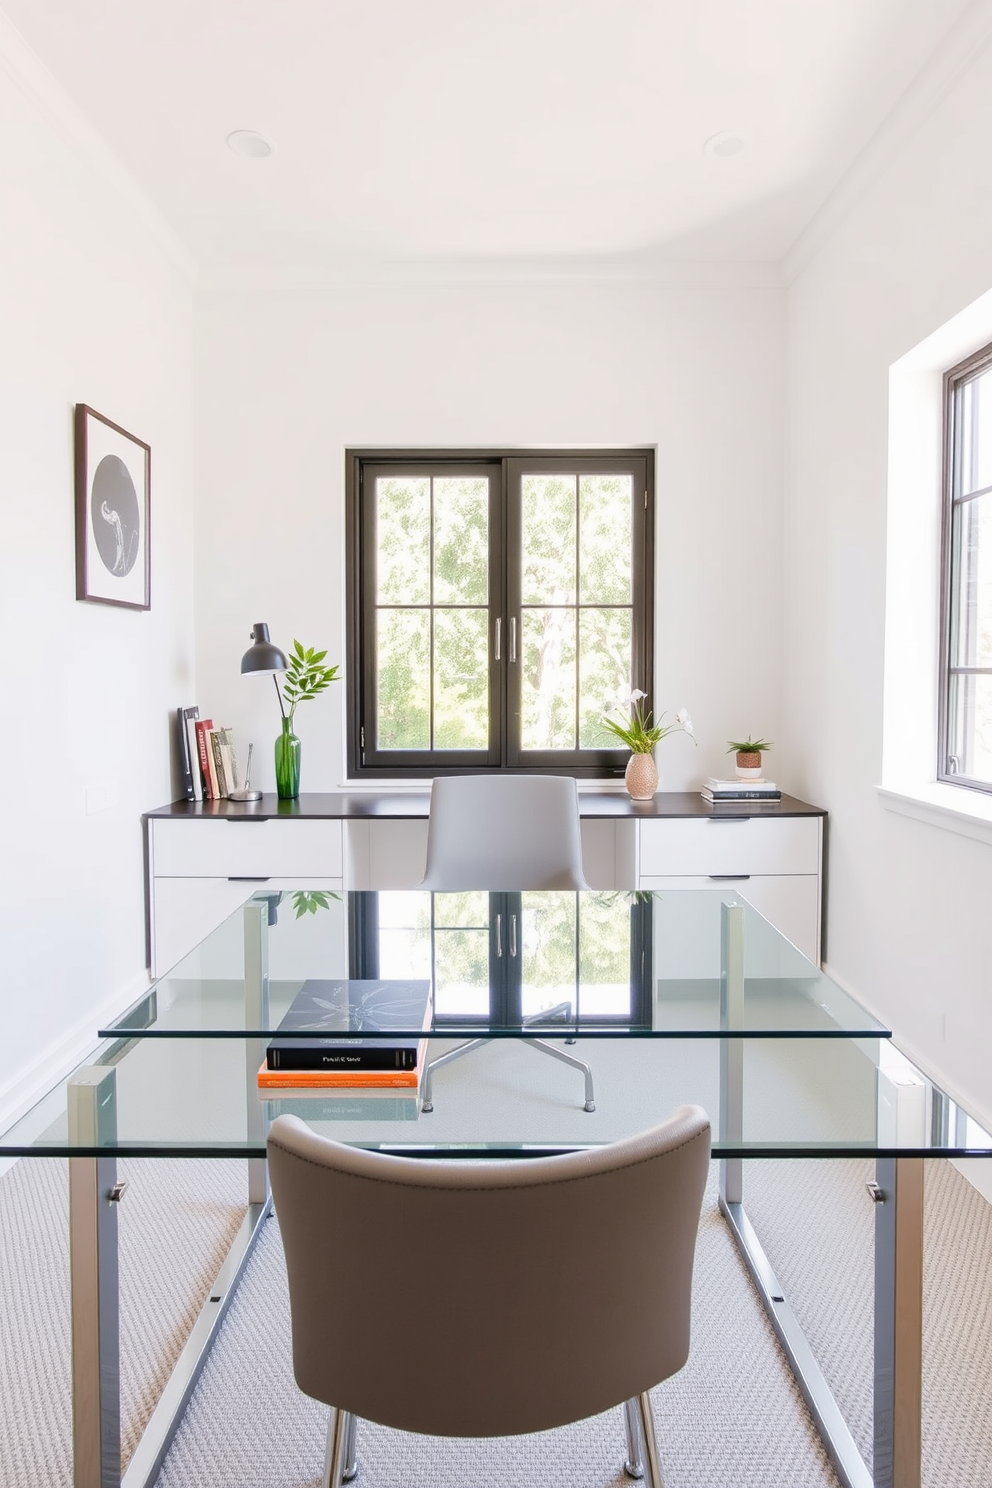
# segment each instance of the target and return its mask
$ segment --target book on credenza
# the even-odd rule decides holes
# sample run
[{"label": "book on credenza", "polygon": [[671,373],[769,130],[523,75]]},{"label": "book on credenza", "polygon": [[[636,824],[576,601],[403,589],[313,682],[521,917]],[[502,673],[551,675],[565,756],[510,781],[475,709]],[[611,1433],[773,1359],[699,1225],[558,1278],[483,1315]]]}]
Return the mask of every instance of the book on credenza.
[{"label": "book on credenza", "polygon": [[[293,1001],[266,1050],[265,1068],[272,1072],[360,1073],[390,1074],[415,1073],[422,1040],[420,1032],[411,1035],[409,1031],[429,1028],[432,1014],[429,980],[307,979]],[[363,1032],[384,1034],[397,1029],[396,1038],[361,1038]],[[306,1038],[281,1036],[292,1032],[308,1034]]]},{"label": "book on credenza", "polygon": [[239,788],[238,769],[238,761],[235,745],[233,729],[229,727],[224,727],[218,731],[221,755],[227,795]]},{"label": "book on credenza", "polygon": [[780,790],[776,783],[763,777],[738,777],[727,779],[712,777],[707,777],[703,783],[703,788],[711,790],[715,793],[726,790],[731,791],[751,790],[768,791]]},{"label": "book on credenza", "polygon": [[749,787],[740,789],[715,791],[705,786],[700,791],[702,798],[711,803],[750,801],[777,801],[781,799],[781,792],[776,786],[771,789]]},{"label": "book on credenza", "polygon": [[212,719],[201,719],[195,724],[201,773],[204,784],[204,796],[209,799],[216,799],[218,794],[215,768],[213,762],[213,757],[209,742],[209,736],[213,728]]},{"label": "book on credenza", "polygon": [[186,729],[185,715],[186,710],[180,706],[177,710],[177,716],[179,759],[183,793],[187,799],[191,800],[195,799],[194,786],[194,770],[197,775],[199,771],[198,762],[191,757]]},{"label": "book on credenza", "polygon": [[224,798],[230,795],[230,788],[226,777],[221,745],[222,729],[211,729],[208,734],[208,741],[212,757],[217,788],[217,797]]},{"label": "book on credenza", "polygon": [[200,764],[198,742],[196,734],[196,722],[199,717],[198,706],[183,708],[183,730],[186,741],[186,754],[190,764],[192,795],[188,798],[202,801],[204,793],[202,774]]}]

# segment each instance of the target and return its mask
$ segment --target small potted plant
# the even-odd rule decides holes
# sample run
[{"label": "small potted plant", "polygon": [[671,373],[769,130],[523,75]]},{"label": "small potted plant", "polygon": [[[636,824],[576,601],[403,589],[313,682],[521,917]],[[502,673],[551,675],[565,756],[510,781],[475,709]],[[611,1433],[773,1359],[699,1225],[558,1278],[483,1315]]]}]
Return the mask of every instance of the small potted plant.
[{"label": "small potted plant", "polygon": [[762,753],[772,748],[771,742],[764,739],[754,740],[749,737],[743,741],[728,741],[728,753],[736,753],[736,773],[740,778],[759,778],[762,773]]},{"label": "small potted plant", "polygon": [[626,700],[630,715],[622,721],[606,716],[603,721],[607,729],[617,737],[632,752],[625,771],[625,785],[632,799],[639,800],[651,799],[657,789],[658,774],[653,755],[654,746],[669,733],[681,731],[694,738],[692,721],[686,708],[679,710],[673,723],[665,725],[661,722],[652,723],[652,715],[644,711],[643,702],[647,694],[636,688]]}]

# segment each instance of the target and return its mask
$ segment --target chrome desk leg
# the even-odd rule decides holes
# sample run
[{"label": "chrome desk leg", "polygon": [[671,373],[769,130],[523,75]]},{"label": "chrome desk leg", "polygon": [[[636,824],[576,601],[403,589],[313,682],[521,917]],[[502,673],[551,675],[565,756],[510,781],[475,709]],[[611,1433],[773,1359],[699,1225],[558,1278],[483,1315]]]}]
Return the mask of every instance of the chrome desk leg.
[{"label": "chrome desk leg", "polygon": [[[69,1201],[72,1366],[73,1488],[118,1488],[121,1476],[118,1206],[123,1186],[118,1187],[116,1157],[71,1157],[69,1164]],[[112,1067],[90,1066],[79,1069],[69,1082],[67,1092],[70,1143],[83,1147],[112,1146],[116,1139],[116,1070]]]},{"label": "chrome desk leg", "polygon": [[[721,958],[720,1007],[721,1029],[727,1031],[741,1028],[744,1016],[744,906],[723,903],[721,918]],[[720,1142],[727,1144],[740,1144],[743,1140],[743,1043],[742,1039],[725,1037],[720,1040]],[[722,1159],[720,1167],[720,1197],[726,1204],[740,1204],[742,1200],[742,1162],[740,1158]]]},{"label": "chrome desk leg", "polygon": [[644,1443],[647,1484],[649,1488],[663,1488],[661,1469],[650,1398],[648,1392],[644,1392],[636,1398],[639,1409],[641,1431]]},{"label": "chrome desk leg", "polygon": [[874,1468],[874,1488],[921,1488],[923,1212],[923,1158],[878,1158],[875,1183],[869,1187],[875,1206]]},{"label": "chrome desk leg", "polygon": [[[244,956],[245,1028],[267,1028],[269,1021],[268,904],[250,901],[244,907]],[[266,1039],[247,1039],[245,1043],[247,1135],[249,1143],[264,1145],[268,1132],[268,1103],[260,1099],[256,1073],[265,1057]],[[248,1203],[266,1204],[269,1197],[267,1161],[262,1157],[248,1159]]]},{"label": "chrome desk leg", "polygon": [[344,1463],[341,1476],[346,1483],[352,1481],[357,1474],[358,1468],[356,1446],[358,1418],[352,1413],[347,1413],[344,1449]]},{"label": "chrome desk leg", "polygon": [[623,1465],[624,1471],[628,1477],[641,1480],[644,1476],[644,1453],[638,1401],[635,1397],[627,1400],[623,1407],[627,1449],[627,1456]]},{"label": "chrome desk leg", "polygon": [[[719,1205],[805,1399],[828,1454],[845,1488],[873,1488],[871,1477],[779,1281],[748,1218],[743,1204],[742,1159],[721,1160]],[[722,905],[721,956],[721,1029],[728,1033],[744,1025],[744,906]],[[720,1050],[720,1142],[740,1146],[744,1138],[743,1105],[744,1039],[724,1036]]]}]

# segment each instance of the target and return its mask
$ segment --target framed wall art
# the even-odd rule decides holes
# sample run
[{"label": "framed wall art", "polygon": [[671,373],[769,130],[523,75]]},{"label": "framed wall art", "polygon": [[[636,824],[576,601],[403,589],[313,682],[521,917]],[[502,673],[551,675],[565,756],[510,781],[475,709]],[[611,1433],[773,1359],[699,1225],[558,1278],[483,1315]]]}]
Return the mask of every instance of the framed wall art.
[{"label": "framed wall art", "polygon": [[76,599],[146,610],[150,608],[150,446],[84,404],[75,405],[75,495]]}]

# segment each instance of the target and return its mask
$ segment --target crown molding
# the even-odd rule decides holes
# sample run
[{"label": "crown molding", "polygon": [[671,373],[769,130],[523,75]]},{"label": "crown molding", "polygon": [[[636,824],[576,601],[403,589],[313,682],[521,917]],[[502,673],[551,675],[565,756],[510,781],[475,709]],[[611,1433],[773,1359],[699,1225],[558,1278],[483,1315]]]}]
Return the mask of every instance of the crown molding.
[{"label": "crown molding", "polygon": [[973,0],[901,95],[894,106],[812,218],[781,262],[783,282],[790,285],[847,217],[887,165],[920,128],[988,46],[992,36],[992,0]]},{"label": "crown molding", "polygon": [[198,265],[185,245],[79,108],[74,103],[6,16],[0,9],[0,74],[11,81],[88,167],[110,185],[130,210],[151,241],[176,269],[193,285],[198,277]]},{"label": "crown molding", "polygon": [[769,262],[681,262],[643,257],[588,258],[570,257],[483,259],[385,259],[372,256],[365,258],[328,258],[325,262],[221,264],[201,267],[198,285],[199,292],[230,293],[248,292],[263,287],[271,292],[316,294],[363,285],[516,285],[582,283],[638,283],[685,288],[783,288],[780,265]]}]

